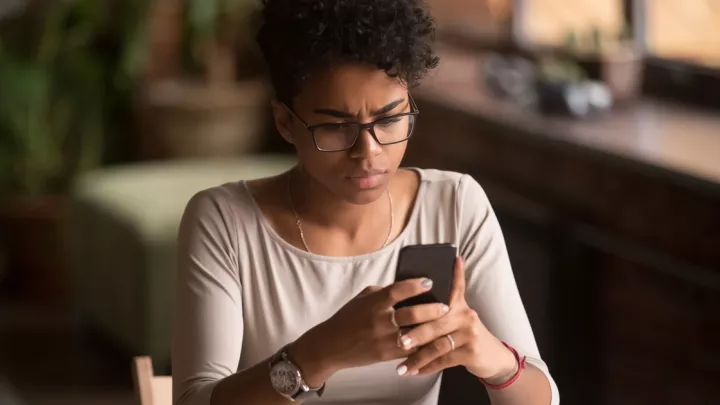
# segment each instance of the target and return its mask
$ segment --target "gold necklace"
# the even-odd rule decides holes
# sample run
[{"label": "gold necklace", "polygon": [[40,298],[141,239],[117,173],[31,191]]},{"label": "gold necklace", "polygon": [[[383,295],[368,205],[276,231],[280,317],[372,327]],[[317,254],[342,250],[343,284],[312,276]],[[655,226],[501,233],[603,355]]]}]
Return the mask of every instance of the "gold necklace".
[{"label": "gold necklace", "polygon": [[[296,220],[296,226],[299,232],[300,237],[302,242],[305,249],[308,253],[312,253],[309,248],[305,238],[300,217],[298,213],[295,208],[292,197],[291,186],[291,182],[292,172],[288,174],[288,182],[287,180],[288,196],[290,205]],[[389,242],[391,238],[394,225],[394,220],[393,203],[391,195],[386,188],[390,210],[390,224],[387,237],[381,248],[384,248]]]}]

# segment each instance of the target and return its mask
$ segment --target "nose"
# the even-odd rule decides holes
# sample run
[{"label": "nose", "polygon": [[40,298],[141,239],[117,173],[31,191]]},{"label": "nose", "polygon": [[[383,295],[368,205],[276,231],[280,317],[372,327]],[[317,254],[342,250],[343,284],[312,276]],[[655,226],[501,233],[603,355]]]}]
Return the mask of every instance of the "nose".
[{"label": "nose", "polygon": [[368,128],[361,130],[355,143],[351,151],[351,157],[357,159],[363,159],[377,155],[382,152],[382,146],[374,138]]}]

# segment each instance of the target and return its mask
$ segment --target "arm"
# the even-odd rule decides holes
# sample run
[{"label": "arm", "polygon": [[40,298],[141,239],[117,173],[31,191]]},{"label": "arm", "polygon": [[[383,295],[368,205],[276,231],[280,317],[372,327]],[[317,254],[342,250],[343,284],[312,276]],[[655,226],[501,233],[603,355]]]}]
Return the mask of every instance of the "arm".
[{"label": "arm", "polygon": [[[502,390],[487,389],[492,403],[496,405],[535,404],[542,405],[559,405],[559,393],[546,365],[540,356],[529,321],[516,285],[500,226],[484,191],[474,179],[466,175],[458,184],[458,215],[460,246],[460,256],[464,258],[466,274],[466,292],[465,297],[469,307],[476,311],[481,321],[496,338],[509,344],[518,350],[520,356],[527,355],[527,366],[517,381],[509,387]],[[516,362],[508,350],[503,356],[509,363],[508,373],[512,376]],[[498,376],[497,380],[490,383],[501,383],[508,379],[504,376]]]},{"label": "arm", "polygon": [[[178,273],[172,355],[173,371],[173,400],[175,405],[211,405],[252,404],[275,405],[291,403],[276,393],[270,383],[268,360],[242,371],[237,372],[244,332],[241,289],[236,260],[237,245],[234,218],[222,199],[207,192],[201,192],[190,200],[182,220],[178,240]],[[310,385],[317,380],[324,381],[328,373],[325,367],[315,361],[316,356],[309,356],[296,359]]]}]

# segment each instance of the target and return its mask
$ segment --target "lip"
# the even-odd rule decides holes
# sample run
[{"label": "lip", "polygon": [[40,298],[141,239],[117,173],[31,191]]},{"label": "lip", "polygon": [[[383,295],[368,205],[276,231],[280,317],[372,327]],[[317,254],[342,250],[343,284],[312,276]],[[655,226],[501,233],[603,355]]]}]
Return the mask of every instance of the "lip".
[{"label": "lip", "polygon": [[373,170],[369,171],[355,173],[347,178],[355,187],[361,189],[372,189],[378,187],[382,182],[387,173],[387,172],[380,170]]},{"label": "lip", "polygon": [[382,175],[387,173],[387,171],[386,170],[378,169],[370,169],[368,170],[361,170],[354,172],[347,177],[352,178],[360,178],[369,177],[375,175]]}]

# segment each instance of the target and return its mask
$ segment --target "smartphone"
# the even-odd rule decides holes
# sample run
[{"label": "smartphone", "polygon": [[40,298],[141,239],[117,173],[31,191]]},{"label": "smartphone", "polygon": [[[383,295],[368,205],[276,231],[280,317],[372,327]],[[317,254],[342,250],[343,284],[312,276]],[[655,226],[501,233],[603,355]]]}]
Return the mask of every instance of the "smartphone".
[{"label": "smartphone", "polygon": [[457,248],[453,243],[441,244],[411,245],[402,248],[400,252],[396,271],[395,282],[408,279],[425,277],[433,280],[433,285],[430,291],[403,301],[395,305],[395,309],[421,304],[432,303],[440,303],[449,304],[450,294],[453,287],[453,274],[454,264],[457,254]]}]

